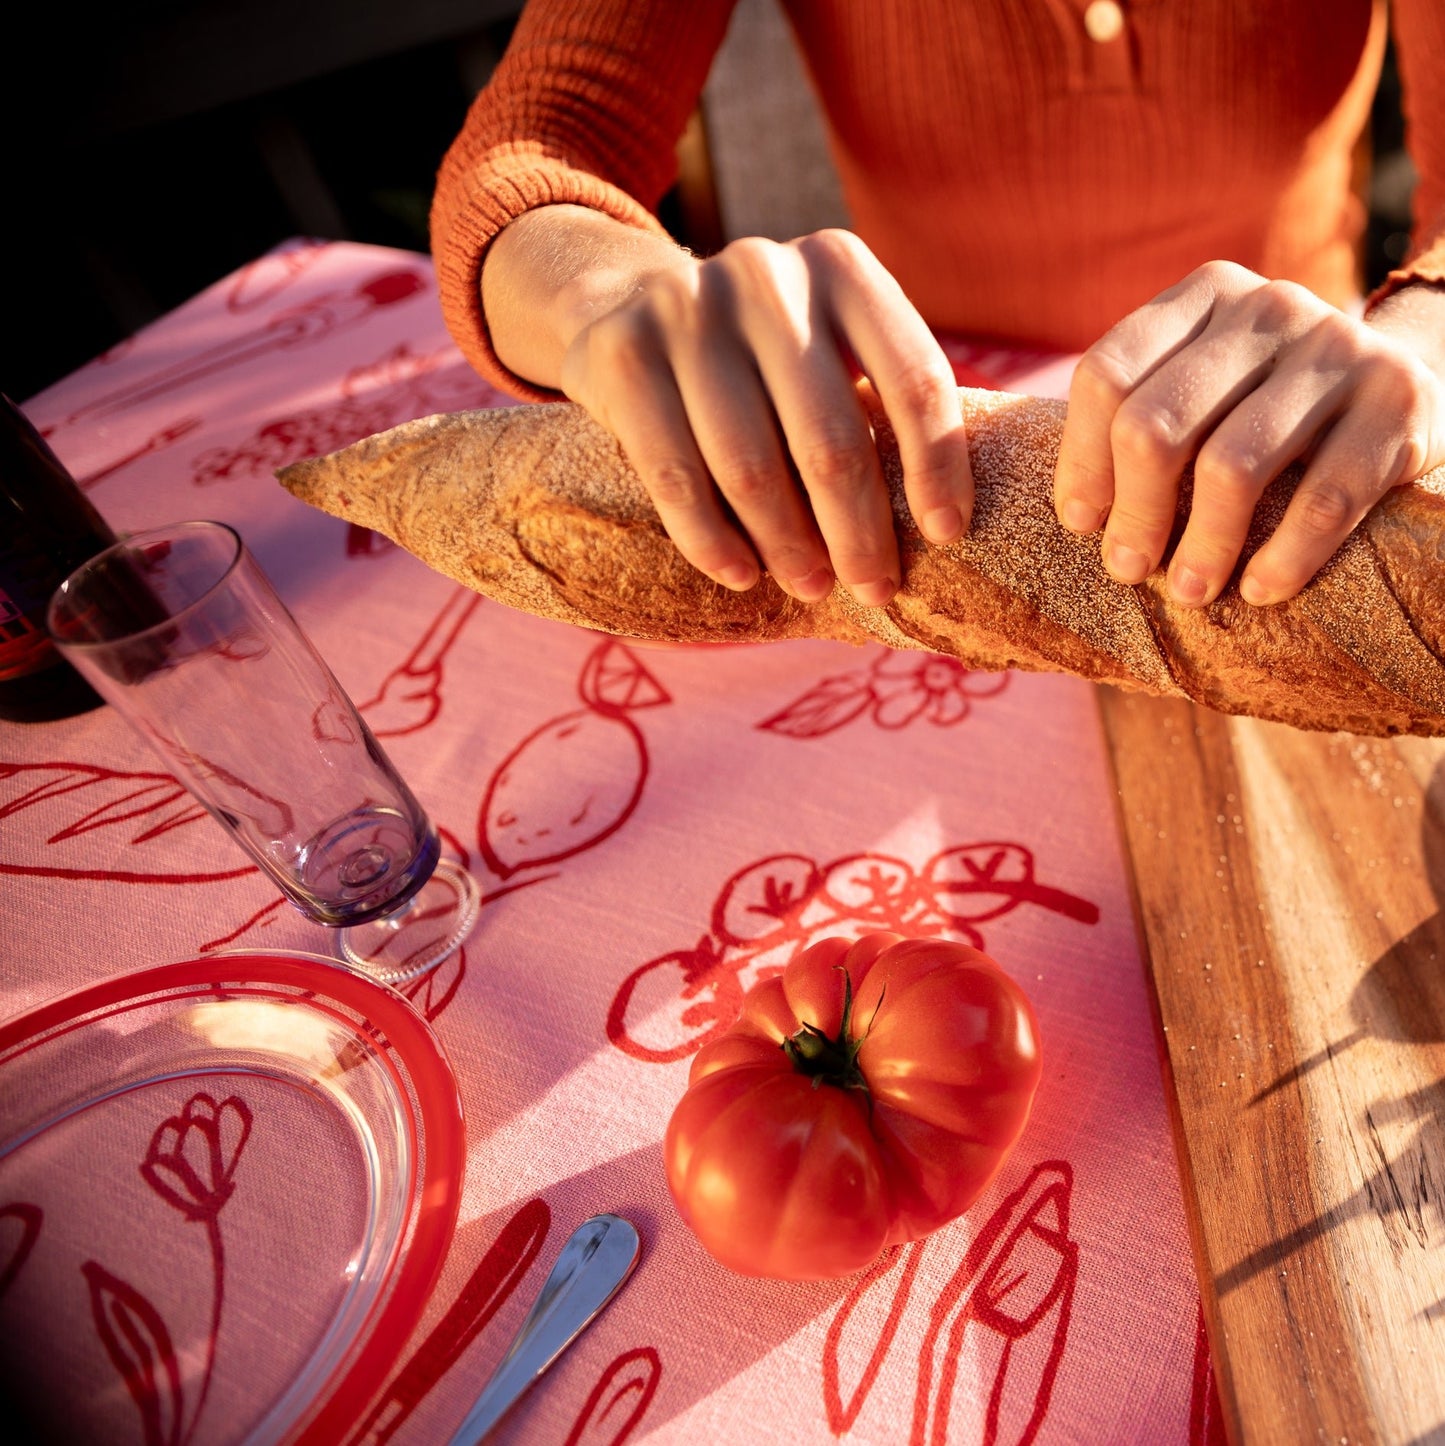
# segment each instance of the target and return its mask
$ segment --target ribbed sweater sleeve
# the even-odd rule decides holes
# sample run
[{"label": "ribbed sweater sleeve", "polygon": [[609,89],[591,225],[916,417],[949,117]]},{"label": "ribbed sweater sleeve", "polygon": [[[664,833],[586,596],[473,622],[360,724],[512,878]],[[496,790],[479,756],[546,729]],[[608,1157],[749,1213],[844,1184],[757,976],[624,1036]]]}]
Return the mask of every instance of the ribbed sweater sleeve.
[{"label": "ribbed sweater sleeve", "polygon": [[[1176,0],[1118,6],[1121,28],[1090,34],[1085,0],[782,0],[820,100],[853,225],[932,327],[1063,351],[1082,350],[1125,315],[1209,259],[1231,259],[1264,275],[1296,280],[1337,306],[1355,304],[1364,207],[1353,183],[1353,157],[1378,79],[1386,32],[1386,0]],[[675,174],[675,146],[723,36],[736,0],[530,0],[497,73],[476,102],[441,169],[432,212],[432,242],[447,323],[468,359],[485,375],[528,399],[547,396],[508,373],[493,354],[480,304],[480,273],[489,242],[522,211],[555,202],[583,203],[636,227],[660,229],[652,211]],[[1419,170],[1411,256],[1377,296],[1415,279],[1445,282],[1445,0],[1391,0],[1411,151]]]},{"label": "ribbed sweater sleeve", "polygon": [[1413,203],[1412,248],[1405,264],[1392,272],[1371,298],[1372,305],[1413,280],[1445,283],[1445,5],[1439,0],[1393,0],[1393,28],[1403,91],[1407,147],[1419,175]]},{"label": "ribbed sweater sleeve", "polygon": [[732,0],[529,0],[498,69],[472,106],[439,171],[431,213],[431,239],[443,312],[461,351],[480,373],[527,401],[552,398],[504,368],[493,350],[480,300],[480,276],[488,245],[513,218],[540,205],[568,203],[591,207],[630,225],[662,232],[653,210],[676,175],[676,146],[727,26]]}]

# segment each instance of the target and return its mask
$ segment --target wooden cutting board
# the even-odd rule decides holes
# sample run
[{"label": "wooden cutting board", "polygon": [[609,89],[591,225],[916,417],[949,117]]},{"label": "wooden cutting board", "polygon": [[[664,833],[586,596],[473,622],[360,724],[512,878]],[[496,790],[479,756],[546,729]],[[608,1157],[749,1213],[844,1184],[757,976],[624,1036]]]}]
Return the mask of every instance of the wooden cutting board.
[{"label": "wooden cutting board", "polygon": [[1160,1028],[1181,1168],[1227,1430],[1234,1442],[1445,1443],[1445,740],[1371,740],[1224,717],[1191,705],[1100,690]]}]

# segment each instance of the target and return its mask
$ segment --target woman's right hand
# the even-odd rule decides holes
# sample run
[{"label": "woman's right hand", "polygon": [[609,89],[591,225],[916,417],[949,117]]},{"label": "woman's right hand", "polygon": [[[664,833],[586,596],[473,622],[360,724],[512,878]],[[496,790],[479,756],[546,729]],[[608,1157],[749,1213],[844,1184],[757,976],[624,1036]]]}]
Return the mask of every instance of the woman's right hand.
[{"label": "woman's right hand", "polygon": [[498,356],[520,376],[563,391],[619,439],[681,553],[703,572],[733,590],[750,588],[764,568],[790,594],[810,603],[828,595],[836,575],[863,605],[882,606],[896,590],[901,575],[891,506],[856,377],[868,377],[898,438],[910,511],[924,536],[938,545],[955,540],[968,526],[974,489],[953,373],[937,342],[890,274],[851,232],[825,231],[782,244],[755,238],[737,241],[706,261],[584,207],[550,206],[517,218],[494,243],[483,276],[484,303]]}]

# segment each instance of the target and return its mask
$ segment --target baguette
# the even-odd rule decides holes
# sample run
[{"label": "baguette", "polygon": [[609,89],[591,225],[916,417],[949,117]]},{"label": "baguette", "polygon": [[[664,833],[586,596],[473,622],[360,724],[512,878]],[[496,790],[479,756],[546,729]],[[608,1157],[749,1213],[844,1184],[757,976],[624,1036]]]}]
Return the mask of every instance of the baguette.
[{"label": "baguette", "polygon": [[[502,603],[543,616],[637,639],[695,642],[824,638],[942,652],[974,669],[1053,670],[1304,728],[1376,735],[1445,735],[1445,468],[1388,493],[1314,581],[1290,602],[1257,609],[1242,602],[1234,583],[1209,607],[1188,610],[1170,601],[1162,569],[1136,587],[1113,582],[1102,567],[1098,538],[1073,535],[1056,522],[1050,492],[1065,408],[1062,402],[964,388],[960,393],[977,489],[973,524],[964,539],[940,549],[925,544],[906,510],[896,440],[881,412],[873,420],[897,521],[903,571],[900,591],[884,608],[864,608],[840,585],[819,604],[801,604],[766,576],[748,593],[730,592],[691,567],[673,547],[619,445],[577,406],[550,403],[416,420],[277,473],[284,486],[307,503],[386,535],[440,572]],[[1257,511],[1246,556],[1272,531],[1300,474],[1296,466],[1269,487]]]}]

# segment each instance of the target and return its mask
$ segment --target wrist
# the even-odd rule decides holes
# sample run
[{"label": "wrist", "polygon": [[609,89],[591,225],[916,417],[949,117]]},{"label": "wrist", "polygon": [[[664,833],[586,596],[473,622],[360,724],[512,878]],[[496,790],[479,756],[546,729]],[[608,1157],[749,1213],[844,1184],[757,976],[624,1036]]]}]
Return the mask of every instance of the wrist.
[{"label": "wrist", "polygon": [[482,305],[497,356],[513,372],[538,386],[559,389],[562,361],[576,336],[595,320],[624,302],[652,277],[665,270],[698,265],[692,255],[665,237],[638,229],[585,206],[555,204],[528,211],[511,222],[491,244],[481,275]]},{"label": "wrist", "polygon": [[1445,283],[1419,279],[1399,287],[1370,309],[1365,319],[1368,326],[1408,347],[1441,381],[1445,383]]}]

